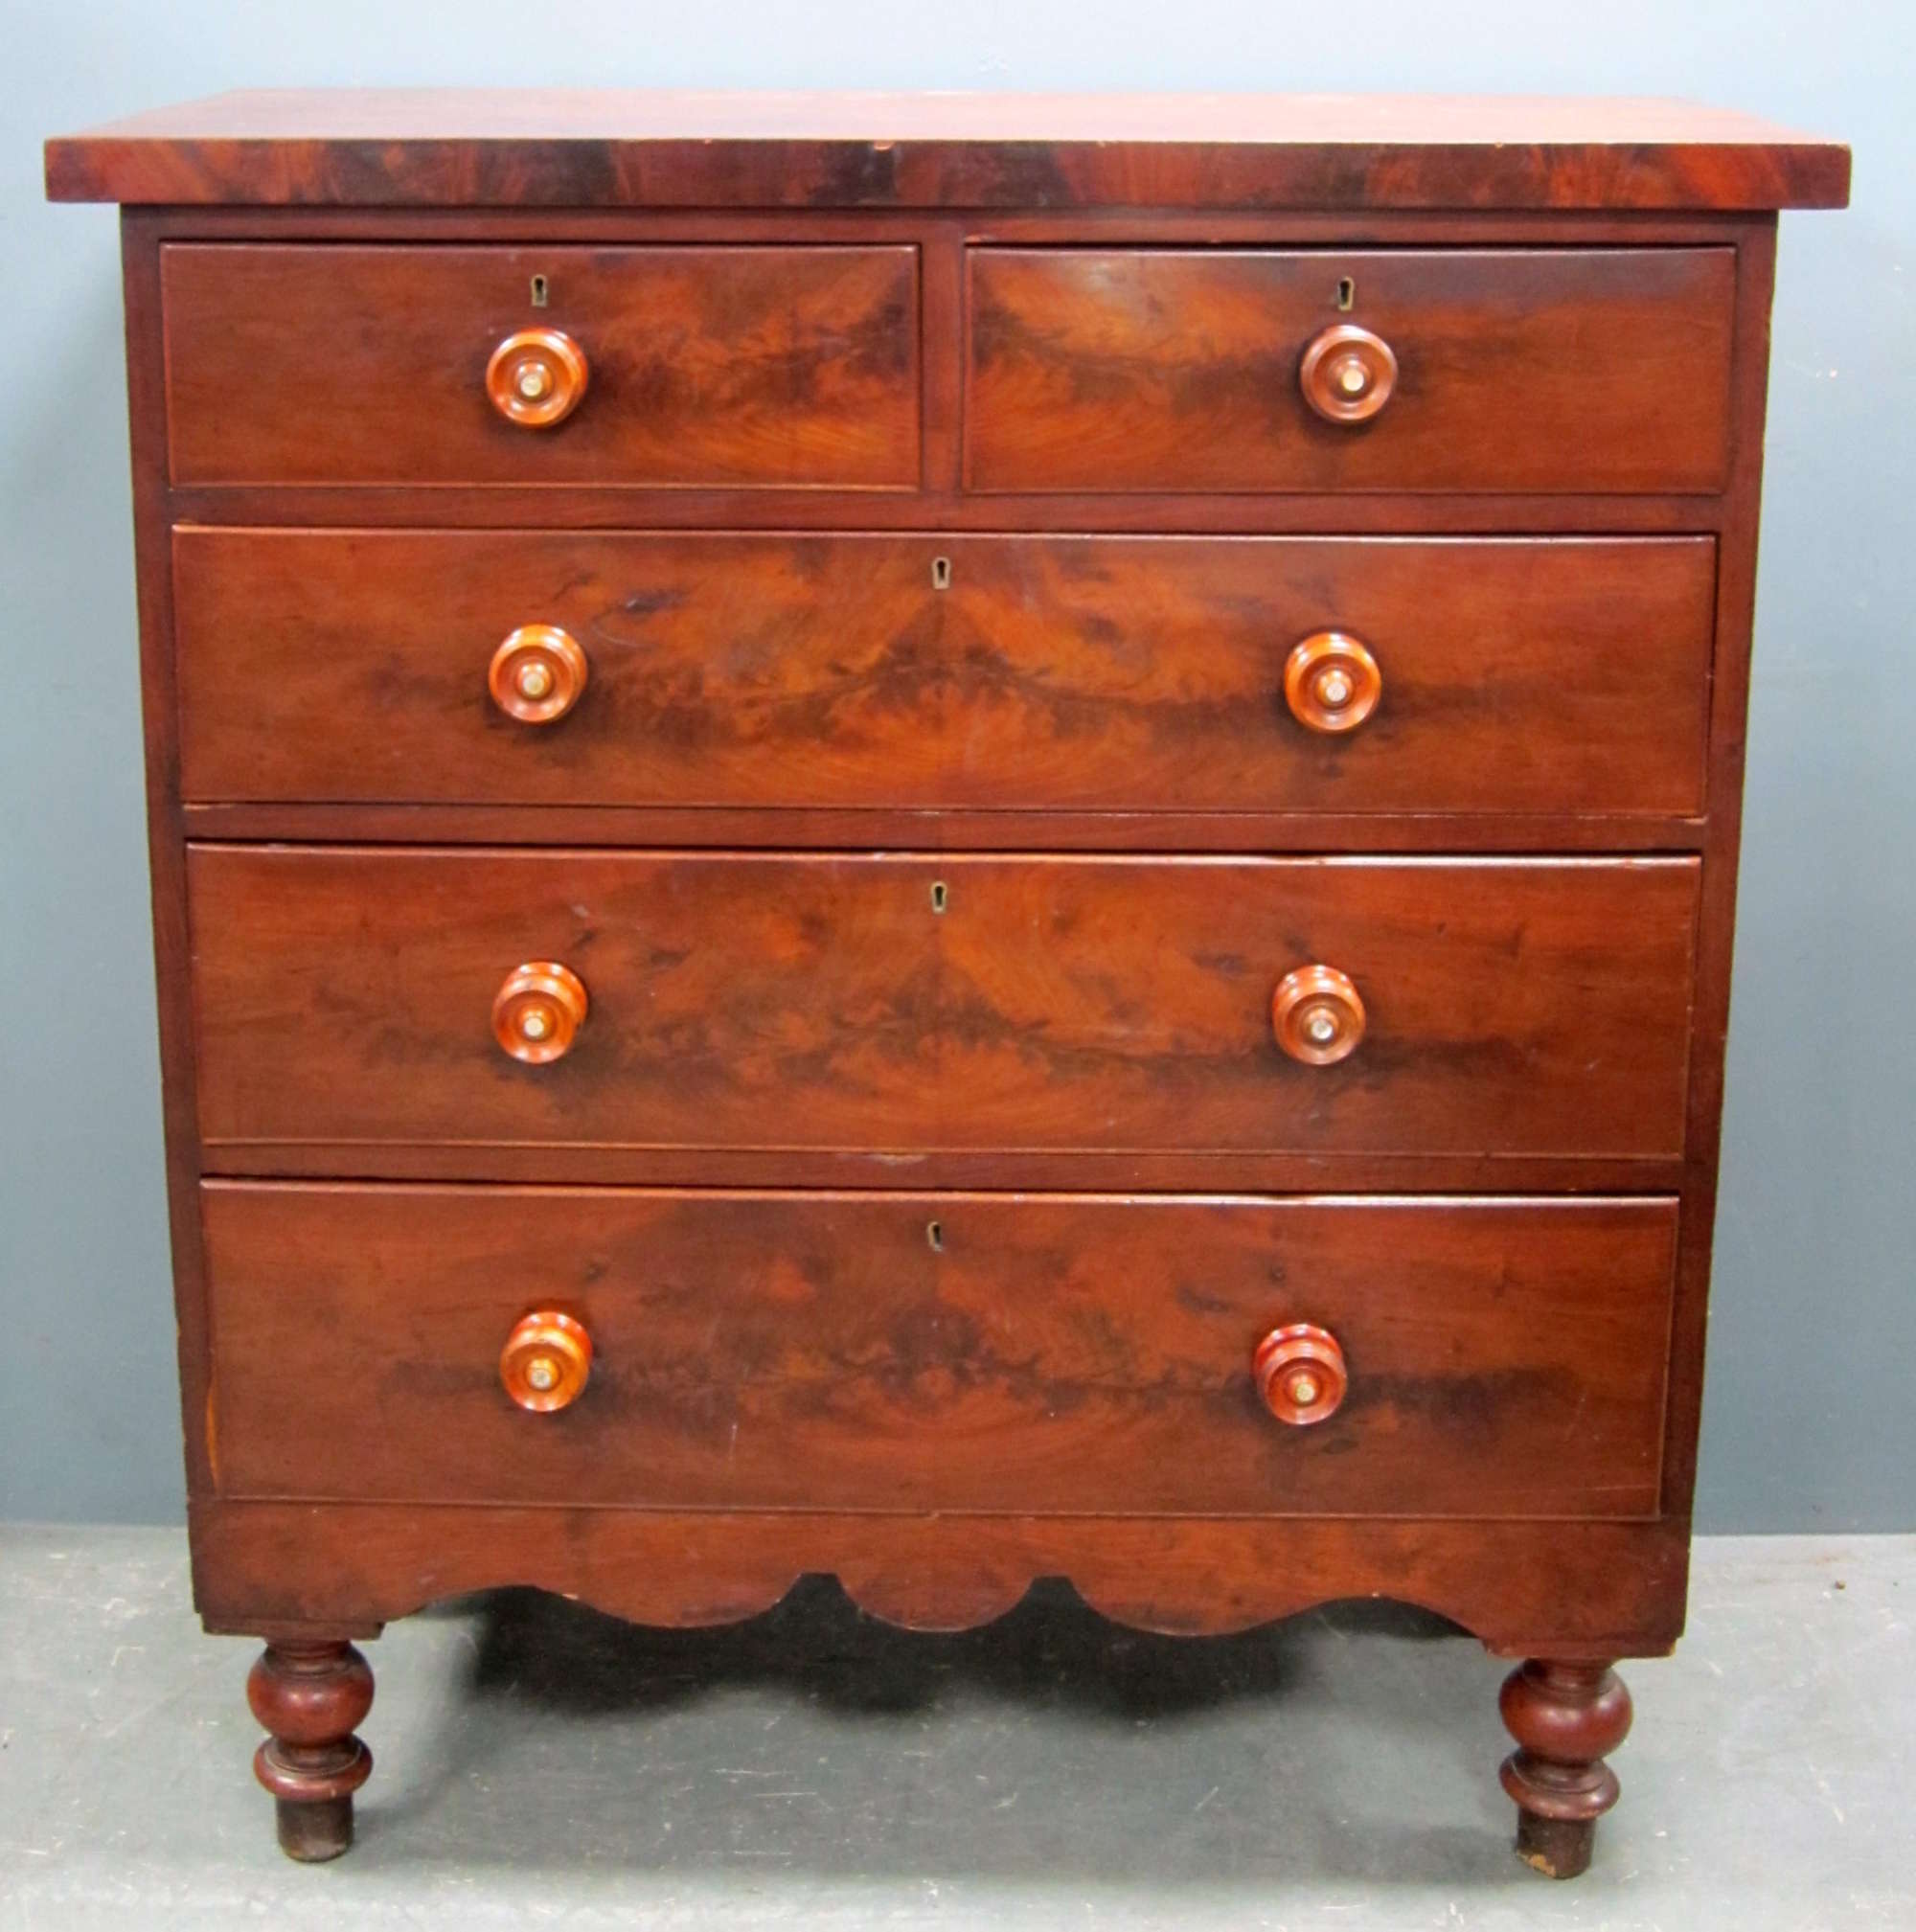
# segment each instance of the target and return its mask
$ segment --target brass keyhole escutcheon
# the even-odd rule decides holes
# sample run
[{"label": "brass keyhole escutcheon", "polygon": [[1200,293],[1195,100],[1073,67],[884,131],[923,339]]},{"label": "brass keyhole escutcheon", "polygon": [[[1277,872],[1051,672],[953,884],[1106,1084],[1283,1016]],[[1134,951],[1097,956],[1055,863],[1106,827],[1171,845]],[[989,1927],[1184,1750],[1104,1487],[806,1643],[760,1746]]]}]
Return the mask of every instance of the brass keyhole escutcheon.
[{"label": "brass keyhole escutcheon", "polygon": [[948,901],[948,890],[945,881],[934,881],[930,888],[930,898],[931,909],[935,915],[944,915],[947,909]]}]

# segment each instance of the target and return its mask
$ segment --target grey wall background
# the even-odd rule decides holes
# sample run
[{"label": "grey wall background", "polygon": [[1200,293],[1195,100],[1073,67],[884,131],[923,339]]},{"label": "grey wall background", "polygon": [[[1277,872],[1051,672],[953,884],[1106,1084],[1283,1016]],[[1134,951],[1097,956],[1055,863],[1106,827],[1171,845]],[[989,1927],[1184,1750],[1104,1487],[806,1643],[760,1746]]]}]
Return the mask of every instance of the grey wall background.
[{"label": "grey wall background", "polygon": [[1780,259],[1739,951],[1699,1520],[1715,1531],[1916,1527],[1916,1313],[1911,961],[1916,959],[1916,664],[1905,641],[1916,602],[1916,339],[1909,294],[1916,228],[1916,13],[1905,0],[1626,0],[1571,8],[1539,0],[1369,0],[1360,36],[1291,0],[828,0],[662,9],[566,0],[549,55],[522,0],[409,9],[391,0],[128,0],[94,5],[11,4],[1,89],[0,263],[9,327],[0,358],[0,1517],[174,1520],[182,1505],[147,907],[116,230],[113,211],[42,205],[39,141],[127,111],[234,86],[308,84],[569,84],[1456,91],[1676,94],[1745,108],[1854,144],[1855,208],[1786,217]]}]

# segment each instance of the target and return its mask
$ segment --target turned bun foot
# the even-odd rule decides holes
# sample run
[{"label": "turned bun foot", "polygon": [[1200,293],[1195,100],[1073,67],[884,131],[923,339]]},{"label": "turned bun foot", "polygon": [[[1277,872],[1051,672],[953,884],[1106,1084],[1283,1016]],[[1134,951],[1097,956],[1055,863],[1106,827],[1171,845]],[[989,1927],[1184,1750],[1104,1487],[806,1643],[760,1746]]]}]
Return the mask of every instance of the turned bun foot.
[{"label": "turned bun foot", "polygon": [[346,1642],[268,1644],[249,1674],[246,1693],[253,1715],[269,1735],[255,1757],[256,1776],[276,1800],[279,1844],[287,1855],[302,1862],[321,1862],[343,1854],[353,1841],[353,1793],[367,1780],[373,1764],[370,1750],[353,1732],[370,1710],[374,1694],[373,1674],[362,1653]]},{"label": "turned bun foot", "polygon": [[1623,1742],[1631,1722],[1631,1702],[1626,1687],[1607,1664],[1528,1660],[1506,1679],[1499,1698],[1503,1722],[1520,1747],[1504,1761],[1499,1777],[1518,1807],[1517,1850],[1525,1862],[1551,1877],[1567,1878],[1581,1875],[1590,1863],[1597,1819],[1616,1803],[1620,1787],[1604,1756]]}]

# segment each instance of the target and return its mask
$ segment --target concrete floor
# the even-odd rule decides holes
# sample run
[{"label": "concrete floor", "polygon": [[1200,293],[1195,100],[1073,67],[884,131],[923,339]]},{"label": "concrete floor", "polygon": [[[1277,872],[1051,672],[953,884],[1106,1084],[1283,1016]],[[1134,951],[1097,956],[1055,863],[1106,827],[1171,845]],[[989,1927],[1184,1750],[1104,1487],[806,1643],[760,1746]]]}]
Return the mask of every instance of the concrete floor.
[{"label": "concrete floor", "polygon": [[1494,1768],[1505,1746],[1494,1701],[1503,1666],[1430,1621],[1385,1606],[1350,1606],[1240,1638],[1186,1645],[1114,1629],[1052,1589],[989,1629],[959,1637],[910,1636],[860,1618],[828,1583],[810,1583],[754,1624],[702,1634],[633,1630],[561,1602],[505,1592],[404,1621],[369,1648],[379,1689],[364,1733],[378,1762],[359,1805],[359,1845],[341,1864],[303,1869],[282,1860],[248,1763],[257,1737],[241,1693],[254,1645],[201,1636],[191,1614],[183,1536],[164,1530],[0,1528],[0,1928],[326,1927],[752,1926],[1232,1927],[1766,1928],[1916,1927],[1916,1538],[1718,1539],[1698,1546],[1690,1634],[1676,1659],[1633,1666],[1637,1729],[1617,1760],[1625,1789],[1586,1879],[1554,1886],[1517,1864]]}]

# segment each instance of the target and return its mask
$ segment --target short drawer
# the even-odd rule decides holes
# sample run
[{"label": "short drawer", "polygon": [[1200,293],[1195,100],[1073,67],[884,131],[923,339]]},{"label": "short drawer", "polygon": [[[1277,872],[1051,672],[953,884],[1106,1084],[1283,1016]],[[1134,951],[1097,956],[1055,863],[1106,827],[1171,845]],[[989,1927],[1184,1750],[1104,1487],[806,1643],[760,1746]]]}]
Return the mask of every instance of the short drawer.
[{"label": "short drawer", "polygon": [[[504,484],[915,487],[920,473],[916,250],[903,246],[649,246],[633,248],[173,244],[162,250],[171,474],[175,484]],[[529,331],[559,332],[582,357],[580,372],[535,356],[531,377],[546,388],[514,405],[535,416],[582,384],[571,413],[541,426],[508,419],[488,389],[499,346]],[[511,398],[524,367],[508,354],[493,373]]]},{"label": "short drawer", "polygon": [[[966,460],[969,487],[988,491],[1716,491],[1725,481],[1728,444],[1735,252],[1709,248],[1357,251],[978,249],[970,257]],[[1395,368],[1350,396],[1341,387],[1351,329],[1387,347]],[[1307,399],[1307,387],[1354,420],[1330,420]]]},{"label": "short drawer", "polygon": [[[359,1161],[379,1142],[743,1148],[1194,1150],[1673,1156],[1681,1150],[1699,865],[1692,859],[1453,861],[923,856],[194,847],[188,855],[201,1125],[207,1143],[352,1142]],[[536,1038],[513,1034],[523,996],[538,1009]]]},{"label": "short drawer", "polygon": [[[659,1507],[1047,1512],[1632,1517],[1656,1509],[1676,1213],[1670,1199],[1414,1201],[794,1194],[210,1184],[202,1194],[214,1352],[210,1423],[225,1496]],[[577,1325],[591,1353],[578,1387],[580,1345],[513,1372],[564,1406],[531,1411],[506,1393],[501,1354],[524,1317],[559,1313]]]},{"label": "short drawer", "polygon": [[1691,812],[1701,808],[1715,580],[1713,539],[1261,538],[460,533],[180,528],[173,540],[184,792],[190,800],[1022,809]]}]

